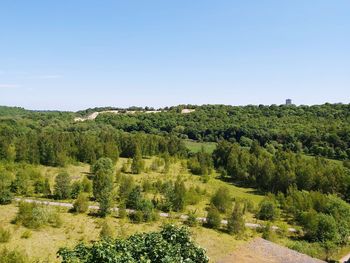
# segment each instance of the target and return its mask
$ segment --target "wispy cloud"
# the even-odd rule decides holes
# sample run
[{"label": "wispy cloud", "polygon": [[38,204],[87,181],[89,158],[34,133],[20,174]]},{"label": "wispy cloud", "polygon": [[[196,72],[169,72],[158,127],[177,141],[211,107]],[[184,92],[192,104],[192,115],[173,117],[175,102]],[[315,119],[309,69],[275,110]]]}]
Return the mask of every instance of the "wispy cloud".
[{"label": "wispy cloud", "polygon": [[1,84],[0,82],[0,88],[16,88],[21,87],[21,85],[15,84]]}]

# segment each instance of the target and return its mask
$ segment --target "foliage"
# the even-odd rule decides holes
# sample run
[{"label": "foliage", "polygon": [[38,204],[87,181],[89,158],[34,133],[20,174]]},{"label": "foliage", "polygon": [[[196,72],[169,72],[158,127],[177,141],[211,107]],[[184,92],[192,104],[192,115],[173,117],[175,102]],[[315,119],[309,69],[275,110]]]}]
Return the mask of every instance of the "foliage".
[{"label": "foliage", "polygon": [[112,205],[112,192],[114,185],[113,186],[114,178],[114,169],[113,164],[111,159],[107,158],[101,158],[92,166],[91,170],[94,175],[93,184],[93,192],[96,199],[100,204],[100,214],[103,216],[107,215]]},{"label": "foliage", "polygon": [[270,199],[271,198],[264,198],[259,205],[259,210],[257,215],[259,219],[264,220],[273,220],[271,221],[278,219],[280,212],[278,207],[275,201]]},{"label": "foliage", "polygon": [[188,229],[183,227],[179,228],[171,225],[165,225],[160,232],[153,232],[133,235],[126,239],[107,240],[103,240],[95,243],[91,246],[80,244],[73,249],[62,248],[58,251],[58,255],[62,258],[62,263],[80,262],[85,263],[110,262],[152,262],[156,263],[161,262],[182,262],[205,263],[209,261],[204,250],[197,246],[191,241]]},{"label": "foliage", "polygon": [[206,175],[211,174],[211,173],[213,169],[213,164],[211,156],[209,153],[205,152],[204,147],[202,147],[201,151],[198,152],[193,155],[188,161],[188,167],[193,174],[200,175]]},{"label": "foliage", "polygon": [[34,202],[30,203],[24,202],[19,203],[19,209],[16,217],[14,221],[17,223],[19,223],[28,228],[37,229],[45,225],[50,225],[54,227],[59,227],[63,224],[59,214],[56,209],[52,208],[48,206],[42,205]]},{"label": "foliage", "polygon": [[228,233],[232,234],[241,235],[245,230],[245,223],[242,210],[241,205],[238,201],[237,203],[236,201],[235,206],[230,217],[229,217],[227,225],[227,229]]},{"label": "foliage", "polygon": [[219,229],[221,225],[221,218],[220,214],[218,210],[215,206],[211,206],[208,210],[208,211],[206,219],[206,226],[210,228],[217,229]]},{"label": "foliage", "polygon": [[215,206],[220,212],[224,213],[229,210],[232,209],[232,204],[231,197],[230,195],[227,187],[220,187],[211,198],[211,204]]},{"label": "foliage", "polygon": [[114,232],[112,228],[108,223],[107,220],[104,220],[102,224],[102,227],[100,232],[100,236],[102,239],[111,238],[112,238],[114,234],[112,233]]},{"label": "foliage", "polygon": [[70,175],[66,172],[61,172],[56,176],[55,181],[55,185],[54,194],[57,199],[66,199],[70,198],[71,194],[71,180]]},{"label": "foliage", "polygon": [[139,147],[136,147],[134,155],[132,161],[131,168],[131,172],[134,174],[139,174],[143,171],[144,167],[144,161],[142,160],[142,156],[141,151]]},{"label": "foliage", "polygon": [[0,204],[7,204],[11,203],[13,195],[12,195],[10,187],[11,187],[12,177],[10,173],[6,171],[2,171],[0,168]]},{"label": "foliage", "polygon": [[296,154],[277,149],[274,154],[269,153],[255,142],[250,149],[243,148],[238,145],[223,141],[219,143],[213,154],[214,163],[217,168],[225,169],[231,180],[235,182],[242,182],[247,185],[261,190],[275,193],[280,192],[286,193],[289,187],[295,185],[299,190],[319,191],[323,193],[334,193],[339,194],[345,199],[349,199],[350,179],[350,171],[341,164],[320,158],[308,158],[300,154]]},{"label": "foliage", "polygon": [[84,213],[88,211],[89,205],[89,198],[87,194],[85,193],[80,193],[77,198],[73,204],[73,210],[78,213]]}]

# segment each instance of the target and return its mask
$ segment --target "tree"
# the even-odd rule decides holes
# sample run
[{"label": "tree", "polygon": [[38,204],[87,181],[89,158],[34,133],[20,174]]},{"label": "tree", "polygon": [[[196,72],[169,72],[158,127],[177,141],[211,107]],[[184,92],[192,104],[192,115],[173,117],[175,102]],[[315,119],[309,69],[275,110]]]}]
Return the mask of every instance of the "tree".
[{"label": "tree", "polygon": [[12,195],[10,187],[11,186],[12,178],[11,174],[5,171],[1,171],[0,169],[0,204],[7,204],[11,203],[12,199]]},{"label": "tree", "polygon": [[235,206],[231,215],[229,219],[228,220],[227,229],[230,234],[242,234],[245,230],[245,224],[241,207],[239,202],[236,202]]},{"label": "tree", "polygon": [[271,200],[267,199],[263,199],[265,200],[261,201],[260,206],[259,204],[258,218],[262,220],[274,220],[278,218],[280,213],[278,208],[275,202]]},{"label": "tree", "polygon": [[12,191],[20,195],[27,195],[32,192],[33,192],[32,186],[32,182],[30,177],[28,173],[24,170],[20,170],[16,175],[16,177],[11,186]]},{"label": "tree", "polygon": [[70,198],[71,190],[71,180],[70,175],[66,172],[61,172],[56,176],[55,181],[55,189],[54,194],[57,199],[66,199]]},{"label": "tree", "polygon": [[100,212],[103,217],[108,213],[110,208],[112,205],[112,195],[114,176],[114,170],[112,161],[108,158],[100,158],[92,167],[92,172],[94,173],[93,186],[93,191],[95,199],[100,203]]},{"label": "tree", "polygon": [[211,206],[208,211],[207,217],[206,220],[206,224],[209,228],[218,229],[220,228],[221,224],[221,219],[220,214],[218,210],[215,206]]},{"label": "tree", "polygon": [[59,249],[58,254],[62,259],[62,263],[79,262],[93,263],[96,262],[184,262],[205,263],[209,262],[209,258],[205,255],[205,250],[199,247],[191,241],[189,230],[185,227],[180,228],[172,225],[164,225],[161,231],[157,232],[144,233],[140,234],[135,234],[125,239],[119,238],[115,240],[110,239],[106,239],[96,242],[92,245],[78,244],[74,249],[64,248]]},{"label": "tree", "polygon": [[89,199],[87,194],[85,193],[80,193],[77,198],[73,204],[73,210],[78,213],[84,213],[88,211],[89,205]]},{"label": "tree", "polygon": [[127,200],[126,201],[126,207],[132,209],[138,209],[139,205],[140,202],[142,198],[141,193],[141,187],[139,186],[135,186],[137,187],[134,187],[128,196]]},{"label": "tree", "polygon": [[103,239],[107,239],[112,238],[114,234],[113,233],[113,229],[109,224],[107,221],[108,220],[104,220],[102,224],[102,227],[100,233],[100,237]]},{"label": "tree", "polygon": [[224,187],[220,187],[215,193],[211,199],[211,204],[215,206],[218,210],[219,211],[223,213],[230,209],[232,204],[231,198],[228,188]]},{"label": "tree", "polygon": [[142,156],[141,151],[139,147],[136,147],[134,155],[132,161],[131,168],[131,172],[134,174],[139,174],[143,171],[144,167],[144,161],[142,160]]}]

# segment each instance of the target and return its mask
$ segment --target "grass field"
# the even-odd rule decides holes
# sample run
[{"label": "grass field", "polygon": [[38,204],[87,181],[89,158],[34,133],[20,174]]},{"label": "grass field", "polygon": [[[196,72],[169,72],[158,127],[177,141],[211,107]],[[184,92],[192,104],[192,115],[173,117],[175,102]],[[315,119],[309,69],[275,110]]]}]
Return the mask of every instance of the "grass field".
[{"label": "grass field", "polygon": [[207,153],[212,153],[216,148],[216,143],[212,142],[199,142],[188,140],[184,140],[185,145],[191,152],[195,153],[201,151],[202,148],[202,146]]},{"label": "grass field", "polygon": [[[77,215],[69,213],[63,209],[61,213],[63,220],[63,225],[59,228],[47,227],[37,230],[30,230],[31,235],[28,239],[20,237],[29,230],[19,225],[11,224],[11,220],[15,217],[17,210],[17,206],[13,204],[0,207],[0,223],[3,228],[10,229],[12,236],[8,243],[0,243],[0,248],[17,249],[24,251],[30,257],[35,260],[39,260],[49,262],[59,262],[56,256],[57,249],[64,246],[72,247],[80,242],[90,242],[99,239],[99,235],[101,228],[101,224],[104,219],[94,217],[84,214]],[[242,244],[255,235],[249,230],[244,240],[237,240],[232,236],[224,233],[201,227],[191,228],[192,236],[196,243],[207,250],[207,253],[210,258],[212,263],[234,250],[236,246]],[[108,222],[114,231],[114,237],[125,237],[135,233],[145,232],[158,230],[161,225],[167,223],[171,223],[182,224],[169,219],[162,219],[158,222],[141,224],[133,224],[125,219],[119,219],[113,216],[107,218]]]},{"label": "grass field", "polygon": [[[0,206],[0,224],[3,228],[11,230],[12,235],[11,240],[6,243],[0,243],[0,248],[18,249],[24,251],[33,259],[47,260],[47,262],[60,262],[56,257],[56,253],[59,248],[65,246],[71,247],[80,242],[90,242],[99,239],[99,235],[103,219],[83,214],[76,215],[68,212],[65,208],[60,208],[63,221],[63,225],[59,228],[47,227],[37,230],[29,230],[19,225],[15,225],[10,222],[15,218],[18,207],[14,204],[9,205]],[[251,200],[256,206],[264,196],[256,194],[253,189],[238,187],[219,180],[216,173],[212,174],[210,180],[205,183],[200,176],[196,176],[189,173],[186,167],[186,162],[179,160],[173,160],[170,166],[169,172],[164,174],[161,166],[158,171],[153,171],[149,168],[152,163],[154,158],[145,159],[145,172],[137,175],[129,175],[134,178],[135,182],[140,184],[145,180],[152,182],[159,180],[176,180],[179,176],[185,183],[186,187],[198,187],[205,192],[198,204],[186,207],[182,214],[186,213],[190,210],[196,210],[198,216],[206,216],[206,208],[213,193],[219,188],[223,186],[227,187],[230,193],[233,198],[243,198]],[[257,234],[249,229],[244,240],[237,240],[232,236],[220,231],[216,231],[202,227],[191,228],[193,237],[198,244],[206,249],[210,258],[214,262],[232,251],[236,247]],[[132,224],[126,219],[119,219],[112,215],[108,217],[108,221],[113,228],[116,237],[124,237],[137,232],[146,232],[159,229],[160,225],[170,222],[174,223],[181,224],[180,220],[162,218],[160,221],[152,223],[136,224]],[[39,166],[41,173],[50,179],[51,185],[53,187],[55,176],[62,170],[66,170],[71,176],[72,180],[78,180],[87,174],[90,168],[88,164],[77,164],[62,168]],[[121,168],[124,162],[128,162],[126,158],[120,158],[116,166],[117,169]],[[30,238],[22,237],[29,232]],[[152,193],[147,193],[148,197],[152,199]],[[64,200],[70,202],[73,200]]]}]

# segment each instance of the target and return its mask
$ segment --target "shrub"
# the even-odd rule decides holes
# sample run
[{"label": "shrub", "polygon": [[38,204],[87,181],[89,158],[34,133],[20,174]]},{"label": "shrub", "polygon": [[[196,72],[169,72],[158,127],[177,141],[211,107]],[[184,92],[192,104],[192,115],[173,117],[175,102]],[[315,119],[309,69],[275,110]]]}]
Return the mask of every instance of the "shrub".
[{"label": "shrub", "polygon": [[262,232],[262,238],[270,241],[275,241],[277,238],[277,236],[270,223],[266,224],[266,225],[261,227],[260,231]]},{"label": "shrub", "polygon": [[220,187],[211,199],[211,204],[215,206],[219,211],[223,213],[230,209],[232,209],[231,207],[232,203],[231,198],[229,193],[228,188],[224,187]]},{"label": "shrub", "polygon": [[122,219],[127,217],[127,212],[124,206],[120,207],[119,208],[118,213],[118,217]]},{"label": "shrub", "polygon": [[54,209],[50,207],[35,203],[29,203],[23,202],[19,204],[19,210],[16,217],[14,221],[17,223],[19,223],[28,228],[37,229],[45,225],[50,225],[56,227],[60,227],[62,223],[59,213]]},{"label": "shrub", "polygon": [[76,181],[72,183],[71,188],[71,193],[70,197],[74,199],[76,199],[78,196],[83,190],[83,186],[81,182],[80,181]]},{"label": "shrub", "polygon": [[78,213],[83,213],[87,212],[89,205],[89,199],[87,194],[85,193],[80,193],[77,198],[73,204],[73,210]]},{"label": "shrub", "polygon": [[235,205],[234,209],[229,219],[228,220],[227,229],[230,234],[235,234],[239,235],[243,233],[245,230],[245,222],[243,216],[242,210],[240,206],[240,203],[237,202]]},{"label": "shrub", "polygon": [[257,215],[259,219],[264,220],[276,220],[279,216],[280,212],[279,209],[274,201],[268,199],[264,199],[260,204],[259,206],[259,210]]},{"label": "shrub", "polygon": [[55,189],[54,194],[57,199],[66,199],[70,198],[71,192],[71,182],[70,175],[66,172],[61,172],[56,176],[55,181]]},{"label": "shrub", "polygon": [[93,185],[91,180],[89,180],[85,175],[81,183],[83,190],[83,192],[87,193],[91,193],[93,189]]},{"label": "shrub", "polygon": [[0,170],[0,204],[7,204],[11,203],[13,195],[12,197],[12,195],[10,187],[11,186],[12,178],[10,173],[3,171]]},{"label": "shrub", "polygon": [[139,223],[143,222],[143,212],[138,210],[138,211],[133,212],[135,213],[130,213],[129,216],[131,220],[135,223]]},{"label": "shrub", "polygon": [[0,243],[5,243],[9,241],[11,237],[11,232],[8,230],[7,230],[0,226]]},{"label": "shrub", "polygon": [[185,222],[186,225],[192,227],[196,226],[198,224],[196,211],[191,211],[188,213],[188,217]]},{"label": "shrub", "polygon": [[215,206],[211,206],[208,211],[207,217],[206,220],[206,226],[210,228],[217,229],[219,229],[221,225],[221,218],[220,214],[218,210]]},{"label": "shrub", "polygon": [[112,227],[108,224],[107,220],[104,220],[102,224],[102,227],[100,233],[100,237],[104,239],[107,238],[112,238],[113,236],[113,231]]},{"label": "shrub", "polygon": [[90,246],[82,244],[77,245],[74,249],[62,248],[58,251],[58,255],[62,258],[62,263],[79,262],[182,262],[207,263],[209,260],[203,249],[195,245],[191,240],[188,229],[184,227],[179,228],[172,225],[165,225],[160,232],[154,232],[132,235],[126,239],[106,240],[99,241]]}]

